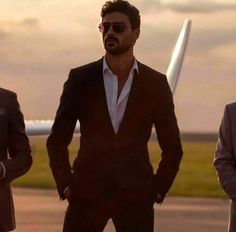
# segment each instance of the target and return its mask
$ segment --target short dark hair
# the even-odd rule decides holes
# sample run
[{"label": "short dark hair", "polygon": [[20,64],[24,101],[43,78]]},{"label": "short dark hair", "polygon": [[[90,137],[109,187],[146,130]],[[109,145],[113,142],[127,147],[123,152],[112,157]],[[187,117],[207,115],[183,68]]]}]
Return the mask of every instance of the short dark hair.
[{"label": "short dark hair", "polygon": [[140,16],[139,11],[135,6],[131,5],[128,1],[118,0],[113,0],[111,1],[106,1],[102,8],[101,13],[102,20],[107,14],[108,14],[116,12],[119,12],[124,14],[128,16],[130,22],[132,27],[132,29],[140,28]]}]

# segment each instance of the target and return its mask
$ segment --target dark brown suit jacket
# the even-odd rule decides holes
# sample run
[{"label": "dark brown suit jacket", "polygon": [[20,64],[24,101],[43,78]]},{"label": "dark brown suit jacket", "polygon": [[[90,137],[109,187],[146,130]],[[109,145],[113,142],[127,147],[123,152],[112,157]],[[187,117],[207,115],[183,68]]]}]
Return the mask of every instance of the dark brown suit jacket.
[{"label": "dark brown suit jacket", "polygon": [[[150,191],[150,187],[155,195],[160,194],[163,200],[170,187],[177,173],[182,155],[182,151],[179,132],[174,112],[174,108],[171,90],[164,75],[138,62],[139,72],[135,74],[125,112],[124,117],[117,134],[115,134],[112,125],[107,106],[103,79],[102,60],[100,60],[72,70],[71,71],[68,79],[65,83],[60,103],[52,130],[47,142],[47,147],[50,160],[50,164],[58,189],[61,198],[64,199],[63,191],[66,186],[70,185],[74,196],[98,197],[111,194],[115,192],[126,192],[134,197],[145,197],[145,191]],[[149,158],[147,145],[151,132],[154,123],[160,147],[162,151],[161,158],[157,172],[154,174]],[[80,148],[77,156],[73,164],[73,172],[69,163],[68,146],[71,141],[77,120],[79,120],[81,133],[80,142]]]},{"label": "dark brown suit jacket", "polygon": [[10,182],[16,178],[22,175],[28,171],[31,165],[32,161],[31,152],[28,139],[25,133],[25,129],[23,117],[17,100],[16,94],[8,90],[0,88],[0,159],[3,163],[6,168],[6,174],[5,178],[0,180],[0,224],[7,230],[11,230],[15,228],[15,220],[13,203]]}]

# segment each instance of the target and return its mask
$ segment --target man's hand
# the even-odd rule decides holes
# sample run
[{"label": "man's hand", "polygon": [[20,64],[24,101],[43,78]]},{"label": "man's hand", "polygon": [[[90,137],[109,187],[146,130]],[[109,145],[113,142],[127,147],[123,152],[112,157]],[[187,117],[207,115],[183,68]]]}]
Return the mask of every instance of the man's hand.
[{"label": "man's hand", "polygon": [[163,196],[162,196],[159,194],[157,194],[155,201],[157,204],[161,204],[163,201]]}]

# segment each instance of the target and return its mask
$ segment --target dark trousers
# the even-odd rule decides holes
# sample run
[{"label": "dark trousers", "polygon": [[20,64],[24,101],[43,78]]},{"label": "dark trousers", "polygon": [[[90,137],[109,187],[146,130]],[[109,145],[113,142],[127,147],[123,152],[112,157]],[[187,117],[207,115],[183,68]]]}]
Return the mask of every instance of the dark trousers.
[{"label": "dark trousers", "polygon": [[153,232],[154,222],[154,213],[153,204],[150,200],[136,201],[129,200],[129,201],[118,199],[107,200],[101,199],[92,200],[86,199],[82,199],[74,201],[70,201],[65,216],[63,232],[102,232],[106,225],[108,220],[111,218],[117,232]]},{"label": "dark trousers", "polygon": [[0,232],[7,232],[7,229],[6,231],[0,223]]}]

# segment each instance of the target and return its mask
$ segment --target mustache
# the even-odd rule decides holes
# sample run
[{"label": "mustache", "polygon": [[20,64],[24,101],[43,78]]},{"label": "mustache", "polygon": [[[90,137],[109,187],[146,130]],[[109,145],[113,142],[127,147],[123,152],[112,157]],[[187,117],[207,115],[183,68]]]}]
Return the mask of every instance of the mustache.
[{"label": "mustache", "polygon": [[110,40],[116,40],[114,41],[118,42],[120,41],[116,38],[111,36],[109,38],[108,36],[105,40],[105,42],[109,41]]}]

